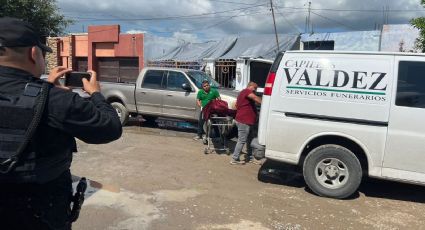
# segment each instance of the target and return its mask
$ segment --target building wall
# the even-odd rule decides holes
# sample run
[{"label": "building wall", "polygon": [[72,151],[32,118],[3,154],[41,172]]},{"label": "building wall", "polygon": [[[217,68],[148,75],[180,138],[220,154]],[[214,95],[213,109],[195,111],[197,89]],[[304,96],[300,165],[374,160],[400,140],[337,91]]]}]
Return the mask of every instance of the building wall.
[{"label": "building wall", "polygon": [[106,25],[104,26],[88,26],[88,34],[76,34],[65,37],[48,38],[48,45],[53,48],[53,53],[47,56],[48,60],[47,73],[53,68],[60,65],[70,68],[76,67],[76,59],[82,59],[87,58],[87,65],[88,69],[92,69],[98,72],[98,58],[108,57],[109,58],[138,58],[138,67],[140,71],[144,67],[143,52],[143,44],[144,34],[120,34],[120,25]]},{"label": "building wall", "polygon": [[88,36],[86,35],[74,35],[75,51],[75,57],[88,57]]},{"label": "building wall", "polygon": [[59,65],[59,58],[60,58],[58,54],[59,54],[59,39],[61,38],[53,37],[49,37],[47,40],[47,46],[48,46],[54,51],[51,53],[47,53],[46,56],[46,73],[49,73],[51,69],[52,69]]}]

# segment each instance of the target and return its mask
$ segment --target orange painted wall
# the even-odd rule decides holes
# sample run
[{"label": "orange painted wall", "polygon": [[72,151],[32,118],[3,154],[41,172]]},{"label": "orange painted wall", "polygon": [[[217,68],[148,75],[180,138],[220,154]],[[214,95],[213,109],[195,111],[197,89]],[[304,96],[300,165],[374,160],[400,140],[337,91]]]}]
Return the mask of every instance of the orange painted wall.
[{"label": "orange painted wall", "polygon": [[65,37],[63,38],[62,38],[59,45],[60,49],[60,56],[69,56],[70,43],[70,39],[69,37]]},{"label": "orange painted wall", "polygon": [[62,66],[66,67],[64,68],[68,68],[71,67],[67,64],[70,63],[68,61],[68,57],[61,57]]},{"label": "orange painted wall", "polygon": [[120,25],[103,25],[101,26],[88,26],[89,42],[89,43],[100,42],[119,42]]},{"label": "orange painted wall", "polygon": [[[69,37],[62,37],[59,42],[60,58],[65,66],[65,64],[70,57],[74,63],[76,57],[87,57],[88,65],[88,69],[97,70],[97,57],[138,57],[139,61],[139,67],[140,71],[144,67],[143,56],[143,41],[144,37],[143,34],[120,34],[120,25],[104,25],[102,26],[88,26],[88,35],[72,35]],[[70,54],[70,42],[72,42],[72,49]]]},{"label": "orange painted wall", "polygon": [[75,38],[75,44],[74,42],[75,50],[75,56],[78,57],[87,57],[88,55],[88,36],[86,35],[76,35]]},{"label": "orange painted wall", "polygon": [[114,48],[116,52],[116,56],[125,57],[138,56],[139,50],[141,50],[142,49],[141,44],[142,39],[142,35],[140,34],[135,35],[131,34],[123,34],[118,37],[120,38],[119,43],[116,43]]},{"label": "orange painted wall", "polygon": [[112,57],[116,56],[115,53],[114,47],[114,43],[96,43],[95,46],[95,56],[98,57]]}]

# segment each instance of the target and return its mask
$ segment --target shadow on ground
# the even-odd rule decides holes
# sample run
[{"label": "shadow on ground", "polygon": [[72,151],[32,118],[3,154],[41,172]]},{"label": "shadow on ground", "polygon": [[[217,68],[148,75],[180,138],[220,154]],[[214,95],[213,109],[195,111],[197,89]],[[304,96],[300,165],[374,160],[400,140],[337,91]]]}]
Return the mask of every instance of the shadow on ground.
[{"label": "shadow on ground", "polygon": [[[361,193],[368,197],[372,197],[420,203],[425,203],[425,187],[423,186],[409,184],[391,181],[380,180],[371,178],[365,178],[362,182],[357,192],[348,198],[348,200],[359,198]],[[288,186],[300,188],[305,187],[305,191],[309,193],[314,194],[306,185],[301,171],[295,166],[279,162],[268,160],[267,159],[259,170],[258,175],[258,180],[262,182]]]},{"label": "shadow on ground", "polygon": [[182,127],[176,127],[175,125],[176,121],[171,119],[168,123],[166,122],[158,122],[154,119],[150,118],[145,120],[141,120],[138,118],[130,118],[126,125],[127,126],[139,127],[152,128],[158,128],[156,129],[175,131],[187,133],[191,133],[195,134],[197,130],[196,129],[196,125],[198,124],[187,122],[184,123],[188,125],[186,125]]},{"label": "shadow on ground", "polygon": [[305,186],[305,184],[302,175],[299,171],[295,166],[283,163],[270,160],[266,160],[263,164],[259,170],[258,175],[258,180],[265,183],[269,183],[288,186],[301,188]]},{"label": "shadow on ground", "polygon": [[413,202],[420,203],[425,203],[425,187],[423,186],[416,185],[397,182],[380,180],[371,178],[367,178],[367,179],[363,181],[359,189],[360,192],[369,197],[373,197],[391,199],[396,200]]}]

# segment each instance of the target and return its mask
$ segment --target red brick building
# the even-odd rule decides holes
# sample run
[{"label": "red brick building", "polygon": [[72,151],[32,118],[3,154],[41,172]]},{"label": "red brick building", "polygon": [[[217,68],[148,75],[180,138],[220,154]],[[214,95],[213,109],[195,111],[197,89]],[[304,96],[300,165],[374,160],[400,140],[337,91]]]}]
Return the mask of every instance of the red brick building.
[{"label": "red brick building", "polygon": [[97,72],[100,80],[114,82],[134,82],[140,71],[144,66],[143,50],[144,34],[120,34],[120,25],[104,25],[102,26],[88,26],[88,33],[80,34],[72,34],[66,37],[56,37],[48,39],[48,45],[53,49],[53,53],[47,55],[47,72],[56,66],[63,66],[71,68],[75,71],[86,71],[91,68]]}]

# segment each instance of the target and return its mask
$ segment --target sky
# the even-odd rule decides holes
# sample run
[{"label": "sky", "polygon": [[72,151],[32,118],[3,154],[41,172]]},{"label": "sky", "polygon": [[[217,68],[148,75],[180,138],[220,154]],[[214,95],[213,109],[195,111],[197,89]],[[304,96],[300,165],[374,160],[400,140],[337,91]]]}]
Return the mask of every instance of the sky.
[{"label": "sky", "polygon": [[[121,33],[130,33],[145,32],[162,37],[173,38],[183,42],[199,42],[211,40],[217,40],[230,35],[274,34],[274,28],[270,0],[57,0],[61,13],[76,22],[67,28],[67,32],[77,33],[86,32],[88,25],[103,25],[120,24]],[[278,33],[286,34],[313,33],[374,30],[383,24],[408,24],[410,19],[417,17],[425,16],[425,9],[420,4],[420,0],[310,0],[311,4],[306,0],[273,0],[273,6]],[[310,26],[306,26],[308,20]],[[310,20],[307,19],[310,14]]]}]

